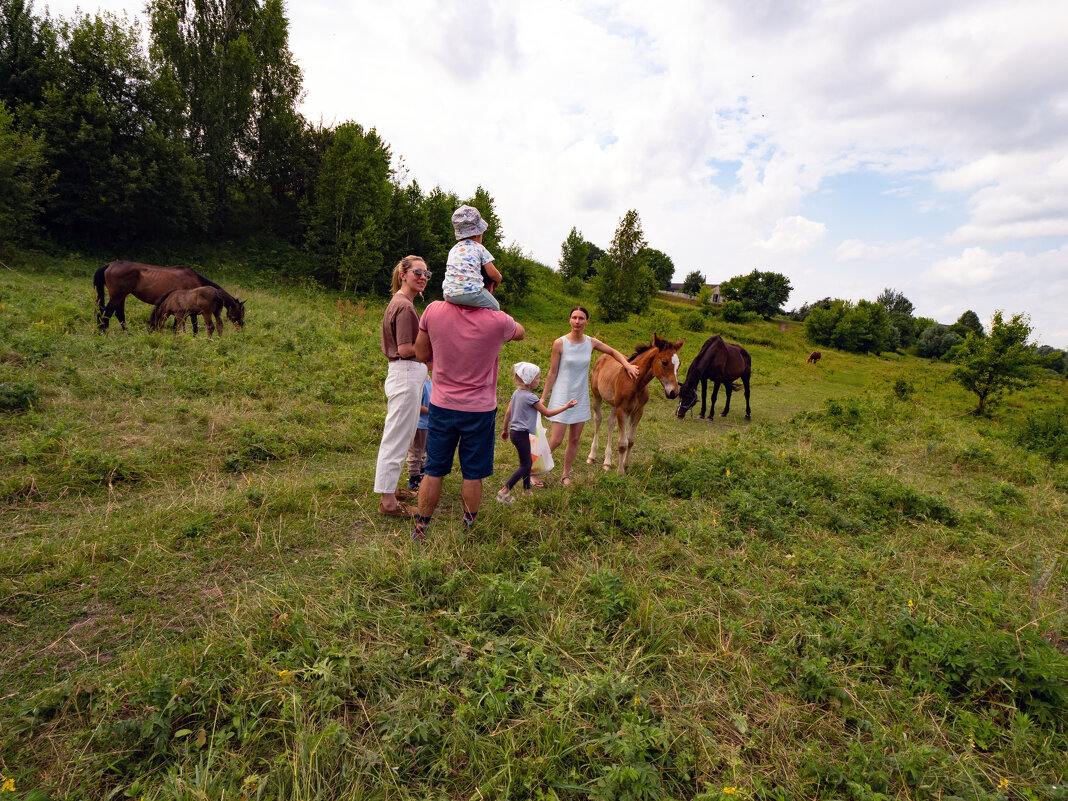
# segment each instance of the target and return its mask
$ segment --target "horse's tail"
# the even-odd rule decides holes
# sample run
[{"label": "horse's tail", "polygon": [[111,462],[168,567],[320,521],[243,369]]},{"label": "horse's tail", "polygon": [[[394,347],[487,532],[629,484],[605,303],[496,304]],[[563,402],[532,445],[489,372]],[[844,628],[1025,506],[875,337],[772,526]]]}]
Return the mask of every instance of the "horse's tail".
[{"label": "horse's tail", "polygon": [[104,294],[105,284],[105,273],[109,265],[105,264],[96,271],[93,277],[93,283],[96,290],[98,302],[98,320],[102,319],[105,308],[105,298]]}]

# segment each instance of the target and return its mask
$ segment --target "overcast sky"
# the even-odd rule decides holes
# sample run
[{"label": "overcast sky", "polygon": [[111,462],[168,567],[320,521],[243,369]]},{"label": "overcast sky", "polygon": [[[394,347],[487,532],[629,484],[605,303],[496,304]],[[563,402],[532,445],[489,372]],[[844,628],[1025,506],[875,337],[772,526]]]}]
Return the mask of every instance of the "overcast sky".
[{"label": "overcast sky", "polygon": [[[303,114],[331,125],[351,120],[376,129],[425,191],[436,185],[468,197],[480,183],[494,196],[506,242],[517,242],[536,259],[555,267],[571,226],[605,249],[626,210],[638,209],[648,243],[674,259],[677,281],[695,269],[714,283],[756,269],[786,273],[794,286],[787,308],[827,296],[871,300],[885,287],[895,287],[915,303],[917,314],[950,323],[970,308],[986,323],[995,309],[1030,313],[1037,341],[1068,347],[1068,2],[1064,0],[711,0],[584,2],[289,0],[290,47],[304,76]],[[142,14],[143,3],[126,0],[37,0],[36,11],[71,18],[76,7]]]}]

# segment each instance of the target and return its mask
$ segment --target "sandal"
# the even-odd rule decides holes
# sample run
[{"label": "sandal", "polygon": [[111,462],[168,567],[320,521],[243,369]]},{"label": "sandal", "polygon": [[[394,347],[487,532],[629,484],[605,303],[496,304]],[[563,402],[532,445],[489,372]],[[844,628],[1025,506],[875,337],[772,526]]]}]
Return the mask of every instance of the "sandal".
[{"label": "sandal", "polygon": [[560,482],[560,486],[565,487],[569,487],[572,482],[571,475],[562,477]]},{"label": "sandal", "polygon": [[410,518],[416,515],[416,509],[400,501],[395,509],[386,509],[380,503],[378,510],[379,514],[387,516]]},{"label": "sandal", "polygon": [[514,496],[508,491],[503,490],[498,492],[496,496],[496,500],[501,503],[509,504],[513,504],[516,500]]},{"label": "sandal", "polygon": [[535,479],[531,478],[531,487],[533,488],[544,489],[546,486],[545,482],[539,479]]}]

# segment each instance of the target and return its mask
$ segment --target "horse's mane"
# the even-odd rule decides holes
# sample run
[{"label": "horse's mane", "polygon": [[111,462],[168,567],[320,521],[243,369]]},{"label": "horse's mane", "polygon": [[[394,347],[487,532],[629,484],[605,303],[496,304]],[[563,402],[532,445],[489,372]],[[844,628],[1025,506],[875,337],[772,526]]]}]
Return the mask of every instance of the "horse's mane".
[{"label": "horse's mane", "polygon": [[632,361],[640,355],[654,347],[653,345],[647,344],[640,344],[635,346],[635,351],[629,358],[628,356],[628,361]]},{"label": "horse's mane", "polygon": [[219,285],[189,266],[185,265],[175,265],[188,270],[194,274],[201,283],[201,285],[213,287],[221,290],[223,289]]}]

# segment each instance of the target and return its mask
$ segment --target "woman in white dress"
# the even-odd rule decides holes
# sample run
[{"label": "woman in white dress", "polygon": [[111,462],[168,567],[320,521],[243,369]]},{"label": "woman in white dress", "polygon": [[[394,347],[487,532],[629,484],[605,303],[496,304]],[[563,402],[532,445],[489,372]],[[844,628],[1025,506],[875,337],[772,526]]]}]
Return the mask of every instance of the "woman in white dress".
[{"label": "woman in white dress", "polygon": [[[589,321],[589,313],[583,306],[575,306],[570,313],[571,332],[553,342],[550,367],[541,396],[541,402],[552,408],[563,406],[571,397],[579,400],[577,405],[557,415],[552,421],[549,442],[550,450],[555,450],[567,436],[561,485],[569,486],[571,482],[571,470],[577,454],[579,441],[585,422],[591,418],[589,394],[589,374],[592,352],[596,350],[611,356],[619,362],[633,379],[637,379],[640,370],[619,352],[596,339],[585,335],[584,331]],[[543,486],[539,481],[534,486]],[[547,397],[552,399],[546,404]]]}]

